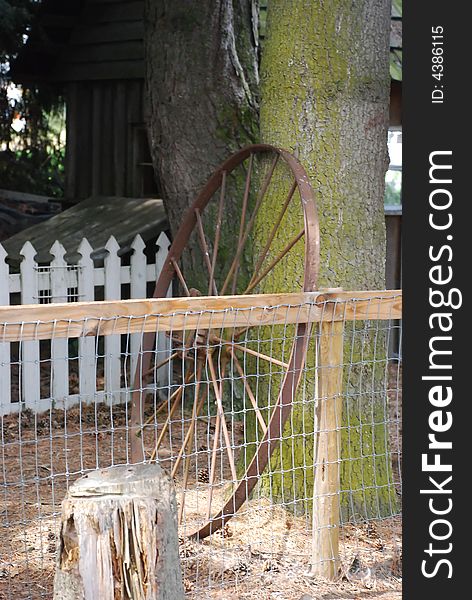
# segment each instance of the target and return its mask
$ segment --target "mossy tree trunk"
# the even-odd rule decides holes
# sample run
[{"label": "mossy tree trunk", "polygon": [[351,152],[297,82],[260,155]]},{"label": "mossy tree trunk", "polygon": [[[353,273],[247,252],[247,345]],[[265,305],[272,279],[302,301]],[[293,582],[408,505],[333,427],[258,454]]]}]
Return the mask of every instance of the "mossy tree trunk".
[{"label": "mossy tree trunk", "polygon": [[[310,0],[271,0],[268,4],[267,36],[263,47],[261,73],[261,136],[263,141],[287,148],[295,153],[307,170],[317,195],[321,234],[321,269],[319,287],[342,287],[347,290],[384,288],[385,256],[385,233],[383,199],[385,172],[388,166],[387,141],[389,95],[389,68],[388,64],[390,9],[390,0],[375,0],[314,2]],[[378,335],[367,333],[360,340],[347,325],[345,356],[350,359],[349,380],[345,384],[344,418],[350,429],[343,432],[343,460],[341,468],[341,489],[348,490],[342,499],[345,514],[375,516],[391,513],[394,496],[386,445],[386,396],[381,391],[385,365],[382,361],[373,367],[372,360],[376,340],[377,360],[385,358],[385,349]],[[288,495],[291,502],[305,506],[313,485],[313,435],[313,404],[299,403],[284,435],[286,439],[271,461],[271,470],[277,473],[263,480],[262,487],[270,485],[272,495]],[[287,261],[280,273],[259,291],[270,291],[274,283],[280,292],[284,281],[289,292],[300,278],[301,260]],[[257,231],[260,238],[271,226],[278,212],[269,210],[259,218]],[[285,241],[297,232],[290,232],[287,222]],[[312,353],[307,360],[315,361]]]},{"label": "mossy tree trunk", "polygon": [[[146,90],[151,151],[156,175],[167,212],[172,233],[175,234],[185,212],[216,167],[232,153],[243,146],[258,140],[258,73],[257,0],[146,0],[145,19]],[[242,198],[242,189],[240,194],[228,194],[222,237],[221,254],[231,247],[235,212],[241,208],[230,206],[231,197]],[[184,258],[187,275],[201,271],[201,256],[196,238],[190,241],[194,252]]]}]

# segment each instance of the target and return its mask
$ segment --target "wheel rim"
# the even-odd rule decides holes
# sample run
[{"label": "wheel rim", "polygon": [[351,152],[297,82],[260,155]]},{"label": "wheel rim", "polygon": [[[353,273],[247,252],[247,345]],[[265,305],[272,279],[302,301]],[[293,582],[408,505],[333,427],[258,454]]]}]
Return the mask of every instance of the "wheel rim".
[{"label": "wheel rim", "polygon": [[[235,293],[244,250],[251,242],[250,235],[265,196],[275,176],[277,164],[289,169],[293,179],[277,218],[254,264],[255,269],[242,293],[251,293],[287,256],[304,236],[303,292],[316,290],[319,267],[319,227],[314,193],[305,170],[295,157],[285,150],[268,145],[260,144],[245,147],[225,161],[213,174],[186,213],[172,243],[154,290],[154,297],[164,297],[173,279],[177,278],[185,295],[201,295],[201,291],[190,288],[180,265],[192,235],[197,235],[208,279],[207,295]],[[218,380],[211,352],[207,352],[206,361],[209,366],[211,383],[217,406],[216,425],[210,475],[210,496],[207,522],[190,536],[201,539],[222,527],[239,509],[249,496],[266,466],[275,447],[271,441],[279,439],[292,408],[294,397],[304,365],[311,328],[309,324],[297,324],[295,328],[294,340],[288,363],[284,364],[286,370],[268,421],[263,426],[255,398],[251,398],[257,419],[264,433],[253,457],[243,474],[237,477],[225,420],[222,400],[224,375]],[[246,174],[235,255],[217,283],[216,272],[227,178],[241,167],[246,167]],[[131,458],[134,463],[144,459],[142,443],[138,436],[143,422],[143,374],[150,372],[150,357],[155,338],[154,334],[146,334],[143,339],[143,351],[140,355],[135,376],[135,390],[132,395],[131,428]],[[213,482],[217,440],[222,432],[224,438],[232,475],[236,485],[232,495],[219,512],[211,518],[211,493]],[[298,191],[303,217],[303,228],[282,250],[275,258],[270,259],[270,251],[286,213]],[[187,449],[192,447],[194,424],[203,403],[199,396],[202,364],[197,358],[193,367],[196,377],[196,384],[191,421],[172,472],[174,476]],[[270,167],[266,171],[253,206],[249,205],[255,158],[270,158]],[[214,234],[210,240],[207,235],[202,216],[213,199],[218,205]],[[158,449],[180,399],[184,384],[168,400],[170,409],[156,445]],[[239,345],[220,339],[219,343],[228,348],[249,397],[251,393],[234,351],[244,351]],[[184,460],[184,490],[187,481],[189,462]],[[208,349],[211,333],[209,329],[205,344]],[[183,383],[187,382],[190,371],[186,369]],[[197,348],[197,339],[191,341]],[[183,497],[181,505],[181,515],[183,510]]]}]

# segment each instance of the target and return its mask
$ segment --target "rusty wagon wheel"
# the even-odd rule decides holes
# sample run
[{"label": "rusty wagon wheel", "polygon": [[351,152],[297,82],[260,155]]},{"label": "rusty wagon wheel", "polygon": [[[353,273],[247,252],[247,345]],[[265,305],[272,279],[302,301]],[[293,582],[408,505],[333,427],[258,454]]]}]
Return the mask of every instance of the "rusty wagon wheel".
[{"label": "rusty wagon wheel", "polygon": [[[281,267],[296,246],[300,252],[304,237],[302,286],[303,291],[315,291],[319,267],[319,229],[314,194],[305,170],[295,157],[287,151],[270,145],[260,144],[245,147],[230,157],[216,170],[186,213],[169,251],[155,288],[154,297],[164,297],[173,279],[177,280],[184,295],[220,295],[257,293],[259,283],[270,277],[277,265]],[[202,539],[222,527],[237,511],[249,496],[276,446],[271,441],[280,438],[291,409],[306,357],[310,325],[298,324],[295,328],[289,361],[285,363],[236,342],[244,330],[235,332],[229,340],[218,336],[214,330],[187,332],[187,337],[170,332],[174,347],[166,363],[179,355],[183,361],[188,361],[182,376],[182,383],[167,400],[168,414],[150,459],[154,459],[176,408],[181,400],[184,386],[193,381],[195,386],[191,419],[172,469],[172,476],[183,465],[183,489],[186,489],[189,467],[188,454],[193,445],[197,419],[205,399],[200,382],[204,363],[208,374],[208,386],[214,395],[216,407],[216,422],[209,475],[210,485],[206,523],[191,536]],[[215,347],[227,357],[242,380],[262,434],[254,456],[243,474],[238,476],[223,407],[224,359],[218,376],[214,358]],[[264,419],[258,406],[256,395],[244,373],[241,356],[246,352],[257,355],[258,359],[276,363],[282,369],[281,384],[269,416]],[[150,363],[155,336],[146,333],[136,373],[136,383],[132,398],[131,429],[131,456],[133,463],[143,460],[143,443],[139,436],[143,423],[143,395],[139,390],[143,375],[152,371]],[[217,443],[222,436],[234,486],[233,494],[216,516],[211,516],[211,493],[215,472]],[[277,186],[279,198],[283,180],[291,183],[282,193],[283,200],[279,206],[269,206],[277,217],[268,231],[253,257],[254,245],[250,236],[262,215],[261,208],[269,195],[271,186]],[[291,240],[284,239],[283,227],[290,214],[290,228],[294,230],[294,220],[299,220],[297,233]],[[224,249],[224,229],[234,232],[233,247]],[[235,198],[235,189],[244,190],[241,197]]]}]

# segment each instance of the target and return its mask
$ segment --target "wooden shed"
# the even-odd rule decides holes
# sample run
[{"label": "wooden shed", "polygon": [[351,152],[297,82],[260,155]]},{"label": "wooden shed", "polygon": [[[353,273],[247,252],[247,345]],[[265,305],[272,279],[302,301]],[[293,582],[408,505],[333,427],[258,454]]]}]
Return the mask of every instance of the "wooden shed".
[{"label": "wooden shed", "polygon": [[148,144],[145,115],[143,22],[144,0],[43,0],[38,12],[37,21],[28,40],[13,67],[13,77],[16,82],[26,85],[46,83],[54,85],[64,94],[66,105],[66,131],[67,135],[65,199],[73,203],[90,196],[155,197],[157,192]]}]

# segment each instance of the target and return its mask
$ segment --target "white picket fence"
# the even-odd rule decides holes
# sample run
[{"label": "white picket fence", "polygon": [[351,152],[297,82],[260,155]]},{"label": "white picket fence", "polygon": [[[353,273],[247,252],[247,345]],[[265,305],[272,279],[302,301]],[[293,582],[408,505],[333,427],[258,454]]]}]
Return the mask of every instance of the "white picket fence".
[{"label": "white picket fence", "polygon": [[[54,339],[46,349],[37,341],[22,342],[18,345],[2,342],[0,330],[0,415],[18,412],[22,408],[29,408],[36,413],[55,407],[69,407],[79,402],[98,402],[117,403],[129,400],[129,386],[123,386],[123,372],[126,367],[128,382],[134,372],[141,342],[139,334],[131,334],[126,352],[128,359],[125,368],[122,361],[121,336],[106,336],[100,341],[94,337],[81,338],[71,353],[67,339]],[[48,266],[39,265],[35,260],[36,251],[30,242],[26,242],[20,252],[22,259],[19,273],[10,273],[6,251],[0,243],[0,305],[10,305],[13,294],[20,294],[20,304],[35,304],[55,302],[96,301],[99,289],[103,300],[122,300],[122,284],[129,284],[129,298],[146,298],[147,282],[154,282],[162,268],[170,243],[165,233],[161,233],[156,244],[155,262],[149,265],[144,251],[145,243],[138,234],[133,241],[130,265],[121,265],[120,246],[112,235],[104,248],[108,251],[101,267],[96,267],[91,256],[93,249],[87,239],[83,239],[77,250],[81,257],[76,264],[69,264],[65,259],[66,250],[60,242],[55,241],[50,250],[53,259]],[[156,349],[163,359],[169,353],[169,343],[165,336],[159,336]],[[168,369],[164,368],[157,372],[158,385],[166,385]],[[71,393],[71,361],[76,365],[76,390]]]}]

